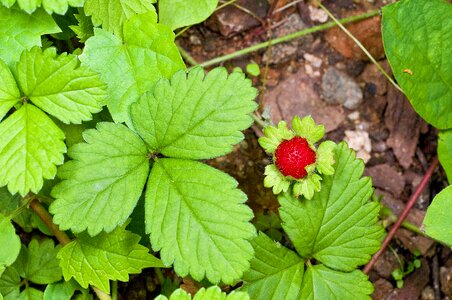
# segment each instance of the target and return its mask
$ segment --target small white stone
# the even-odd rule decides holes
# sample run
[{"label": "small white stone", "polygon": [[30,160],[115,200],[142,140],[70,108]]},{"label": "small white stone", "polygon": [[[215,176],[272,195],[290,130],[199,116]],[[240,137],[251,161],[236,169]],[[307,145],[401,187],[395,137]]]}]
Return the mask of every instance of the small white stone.
[{"label": "small white stone", "polygon": [[351,113],[347,116],[348,118],[349,119],[353,121],[355,121],[359,119],[360,115],[359,111],[355,111]]},{"label": "small white stone", "polygon": [[345,136],[344,140],[348,143],[349,147],[353,149],[357,152],[357,157],[362,159],[366,163],[371,159],[370,153],[372,149],[371,140],[370,140],[368,132],[360,130],[353,131],[347,130],[345,132]]},{"label": "small white stone", "polygon": [[309,6],[309,12],[311,20],[321,22],[319,23],[324,23],[328,20],[328,16],[326,12],[323,10],[318,8],[312,7],[314,6]]},{"label": "small white stone", "polygon": [[314,67],[317,68],[321,67],[322,63],[322,59],[314,55],[307,53],[303,55],[304,59],[308,62]]}]

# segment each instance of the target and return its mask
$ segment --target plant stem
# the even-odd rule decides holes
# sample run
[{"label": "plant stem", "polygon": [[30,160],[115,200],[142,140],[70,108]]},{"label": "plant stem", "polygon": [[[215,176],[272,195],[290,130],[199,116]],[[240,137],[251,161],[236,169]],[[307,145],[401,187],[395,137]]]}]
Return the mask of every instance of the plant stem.
[{"label": "plant stem", "polygon": [[182,57],[186,62],[192,66],[194,66],[198,65],[198,62],[184,49],[180,45],[176,44]]},{"label": "plant stem", "polygon": [[264,128],[268,125],[255,113],[252,113],[251,116],[256,124],[260,125],[263,129]]},{"label": "plant stem", "polygon": [[[58,226],[53,223],[52,216],[48,212],[41,204],[35,196],[33,196],[33,200],[30,203],[30,207],[34,212],[44,223],[49,229],[52,233],[63,246],[71,242],[71,240],[65,232],[60,230]],[[93,290],[97,296],[100,300],[112,300],[110,296],[106,293],[94,286],[91,286]]]},{"label": "plant stem", "polygon": [[416,202],[417,198],[418,198],[425,188],[429,180],[432,175],[438,164],[438,157],[435,157],[432,162],[430,166],[426,172],[421,182],[418,186],[415,191],[410,198],[405,208],[399,217],[396,223],[394,224],[385,238],[379,251],[374,255],[370,261],[365,267],[363,271],[367,275],[373,267],[376,262],[389,244],[395,233],[402,223]]},{"label": "plant stem", "polygon": [[359,48],[363,51],[373,64],[375,64],[378,69],[388,80],[393,86],[403,93],[405,92],[398,86],[398,85],[376,60],[370,53],[354,35],[347,29],[342,25],[340,21],[338,21],[330,11],[319,1],[318,4],[328,15],[338,26],[342,31],[350,37]]},{"label": "plant stem", "polygon": [[[336,22],[333,21],[306,29],[284,36],[275,39],[271,39],[255,45],[239,50],[233,53],[218,57],[202,63],[199,66],[206,67],[218,64],[223,62],[229,60],[266,48],[270,45],[274,45],[292,40],[315,32],[328,29],[336,26]],[[369,12],[339,20],[338,23],[345,24],[365,19],[379,14],[379,10],[374,10]]]},{"label": "plant stem", "polygon": [[118,281],[112,281],[112,288],[111,286],[112,292],[112,300],[117,300],[118,298]]},{"label": "plant stem", "polygon": [[52,233],[63,246],[66,245],[71,242],[70,238],[68,237],[66,233],[60,230],[57,225],[53,223],[52,218],[52,217],[36,198],[34,198],[30,203],[30,207],[34,212],[44,223],[49,229]]}]

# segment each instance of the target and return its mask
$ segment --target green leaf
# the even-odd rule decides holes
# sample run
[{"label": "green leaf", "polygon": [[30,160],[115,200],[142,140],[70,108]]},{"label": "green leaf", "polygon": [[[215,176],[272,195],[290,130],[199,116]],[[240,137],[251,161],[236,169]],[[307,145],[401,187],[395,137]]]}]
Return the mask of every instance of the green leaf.
[{"label": "green leaf", "polygon": [[309,201],[300,200],[287,193],[279,197],[281,206],[280,213],[283,228],[290,238],[299,254],[306,259],[313,258],[334,269],[345,271],[350,271],[367,262],[373,253],[380,248],[380,239],[384,232],[382,227],[377,224],[379,208],[379,203],[368,201],[373,192],[370,178],[362,176],[365,164],[360,160],[355,158],[355,153],[343,142],[337,146],[335,156],[335,175],[324,176],[321,190]]},{"label": "green leaf", "polygon": [[31,287],[26,287],[20,294],[20,296],[16,299],[19,300],[42,300],[44,295],[42,291],[36,289]]},{"label": "green leaf", "polygon": [[428,122],[434,126],[441,129],[452,128],[452,66],[452,57],[449,52],[452,47],[452,5],[445,0],[403,0],[387,6],[383,7],[382,32],[386,55],[393,71],[395,77],[407,96],[417,113]]},{"label": "green leaf", "polygon": [[322,265],[317,265],[313,266],[308,266],[304,276],[302,292],[299,298],[305,300],[328,299],[351,299],[358,300],[371,299],[370,295],[373,293],[374,289],[371,282],[370,282],[365,274],[358,270],[348,273],[332,270]]},{"label": "green leaf", "polygon": [[73,159],[60,168],[58,175],[63,181],[54,187],[51,194],[56,199],[49,208],[54,217],[54,222],[64,230],[70,229],[75,232],[80,232],[86,229],[90,235],[96,235],[102,230],[109,232],[118,226],[124,223],[132,212],[143,190],[149,170],[148,152],[144,143],[138,136],[124,125],[102,122],[97,124],[97,130],[93,129],[85,131],[83,135],[86,143],[73,145],[68,152],[69,156]]},{"label": "green leaf", "polygon": [[[206,289],[204,287],[199,290],[196,294],[193,300],[249,300],[250,298],[246,293],[242,292],[233,291],[227,295],[223,292],[221,290],[218,286],[212,286]],[[191,295],[182,289],[176,289],[172,294],[169,299],[170,300],[190,300],[192,299]],[[161,295],[154,299],[157,300],[168,300],[166,296]]]},{"label": "green leaf", "polygon": [[0,59],[4,60],[9,67],[13,67],[20,57],[21,52],[34,46],[41,46],[41,35],[47,34],[56,33],[61,31],[51,16],[46,13],[43,9],[36,10],[33,14],[29,14],[16,8],[7,8],[0,5]]},{"label": "green leaf", "polygon": [[292,120],[292,127],[298,136],[305,138],[310,144],[314,144],[318,142],[324,135],[325,129],[323,125],[316,125],[314,119],[310,116],[306,116],[301,119],[296,115]]},{"label": "green leaf", "polygon": [[6,64],[0,58],[0,122],[7,113],[20,99],[20,93],[15,80],[11,72]]},{"label": "green leaf", "polygon": [[62,247],[59,245],[55,247],[52,239],[44,239],[39,242],[34,239],[29,243],[28,248],[23,245],[18,258],[14,264],[14,266],[19,272],[21,277],[29,280],[37,284],[49,284],[61,280],[62,276],[62,271],[58,264],[56,257],[58,252]]},{"label": "green leaf", "polygon": [[160,23],[167,25],[173,30],[184,26],[193,25],[201,22],[207,19],[214,11],[218,3],[218,0],[199,0],[195,1],[177,0],[159,0],[159,17]]},{"label": "green leaf", "polygon": [[424,221],[424,225],[425,231],[428,235],[434,238],[444,242],[450,246],[452,246],[452,212],[450,208],[452,207],[452,186],[449,186],[437,194],[428,208]]},{"label": "green leaf", "polygon": [[154,1],[150,0],[86,0],[84,10],[87,16],[92,16],[92,21],[95,26],[99,26],[102,25],[102,28],[114,34],[119,37],[123,37],[123,32],[122,25],[130,18],[138,14],[144,14],[148,12],[155,12],[155,8],[153,5]]},{"label": "green leaf", "polygon": [[105,86],[100,80],[98,75],[84,66],[80,66],[77,56],[69,54],[62,54],[57,56],[55,47],[49,48],[43,51],[39,47],[35,47],[28,51],[24,51],[17,66],[18,72],[18,79],[19,85],[22,91],[32,102],[43,110],[59,119],[65,123],[78,123],[92,119],[92,114],[101,111],[101,103],[105,97]]},{"label": "green leaf", "polygon": [[280,143],[284,140],[288,140],[292,139],[295,135],[293,131],[289,130],[285,121],[280,121],[277,126],[278,127],[272,126],[268,126],[264,128],[264,136],[259,138],[258,141],[261,146],[268,153],[274,153]]},{"label": "green leaf", "polygon": [[229,75],[225,68],[217,68],[209,72],[205,77],[203,68],[196,68],[187,75],[184,71],[177,72],[170,81],[162,80],[158,82],[152,92],[143,95],[137,103],[132,105],[131,116],[134,127],[153,152],[160,153],[171,157],[195,159],[206,159],[222,155],[232,151],[232,147],[243,139],[243,135],[240,131],[249,127],[252,123],[252,118],[248,115],[254,111],[257,105],[253,100],[256,96],[256,89],[252,87],[250,79],[245,79],[244,74],[235,72]]},{"label": "green leaf", "polygon": [[140,237],[137,235],[125,230],[123,226],[116,229],[110,233],[103,232],[95,237],[91,237],[85,233],[80,234],[77,239],[62,248],[58,255],[65,280],[67,281],[74,277],[82,287],[87,288],[89,284],[93,285],[108,293],[110,292],[109,280],[113,280],[128,281],[129,277],[128,274],[139,274],[143,268],[152,267],[163,267],[161,261],[148,253],[150,249],[138,244]]},{"label": "green leaf", "polygon": [[15,112],[0,124],[0,166],[0,186],[8,185],[8,189],[12,195],[17,192],[24,197],[29,191],[37,194],[43,185],[43,178],[48,179],[53,179],[56,173],[56,165],[62,164],[64,160],[63,152],[66,153],[66,147],[63,141],[64,135],[62,131],[53,123],[51,119],[40,110],[34,106],[29,104],[24,104],[20,109]]},{"label": "green leaf", "polygon": [[78,24],[76,25],[69,26],[70,29],[73,30],[80,42],[85,43],[87,39],[94,35],[94,28],[93,30],[94,25],[93,25],[90,17],[86,16],[83,9],[79,9],[79,14],[74,14],[75,19],[78,21]]},{"label": "green leaf", "polygon": [[5,300],[17,300],[20,294],[21,280],[20,275],[18,271],[13,265],[7,268],[3,273],[0,278],[0,292],[4,297]]},{"label": "green leaf", "polygon": [[297,299],[300,292],[304,269],[304,260],[299,257],[296,253],[286,248],[280,244],[274,242],[264,234],[260,233],[257,237],[253,239],[252,244],[255,251],[254,257],[251,261],[251,265],[250,270],[245,273],[243,277],[244,283],[242,290],[247,291],[252,299],[258,299],[262,300],[271,299],[277,300],[282,299]]},{"label": "green leaf", "polygon": [[[0,190],[0,211],[3,215],[7,216],[13,213],[17,209],[26,203],[19,194],[12,195],[8,192],[7,187],[2,187]],[[27,209],[23,211],[12,219],[16,223],[21,227],[24,231],[29,232],[34,228],[33,215],[32,211]]]},{"label": "green leaf", "polygon": [[35,12],[38,8],[42,6],[48,14],[56,13],[62,15],[64,15],[68,9],[68,6],[79,7],[83,6],[84,0],[60,0],[58,1],[52,0],[1,0],[1,3],[7,7],[11,7],[15,3],[17,2],[20,8],[29,14]]},{"label": "green leaf", "polygon": [[322,174],[327,175],[332,175],[334,172],[334,168],[333,166],[335,162],[334,159],[334,153],[337,145],[333,142],[329,140],[322,142],[319,146],[317,150],[316,157],[317,170]]},{"label": "green leaf", "polygon": [[80,58],[83,63],[100,74],[101,78],[108,86],[108,108],[115,122],[129,122],[129,105],[139,99],[141,94],[151,89],[160,78],[170,78],[176,71],[186,68],[174,42],[174,34],[168,27],[156,23],[156,19],[155,14],[144,14],[135,16],[125,22],[124,27],[124,41],[105,30],[99,29],[94,30],[95,35],[86,41],[84,51]]},{"label": "green leaf", "polygon": [[146,213],[146,230],[150,235],[151,243],[154,251],[160,251],[161,259],[166,266],[174,263],[174,268],[178,275],[183,277],[189,274],[196,280],[201,281],[205,275],[210,282],[215,283],[222,281],[227,284],[231,284],[242,276],[243,272],[248,269],[253,250],[249,241],[255,234],[255,228],[248,222],[254,216],[250,208],[243,204],[246,200],[246,195],[237,188],[237,182],[228,175],[207,165],[194,161],[169,158],[156,160],[154,164],[147,184],[145,209]]},{"label": "green leaf", "polygon": [[444,131],[440,131],[438,141],[438,154],[439,160],[447,175],[447,176],[449,183],[452,183],[452,129],[450,130]]},{"label": "green leaf", "polygon": [[11,224],[10,219],[0,214],[0,269],[10,265],[15,261],[18,256],[20,252],[21,244],[19,237],[16,235],[14,226]]},{"label": "green leaf", "polygon": [[43,299],[44,300],[51,300],[55,299],[62,300],[70,300],[73,295],[75,292],[79,287],[79,285],[73,280],[69,280],[71,281],[64,281],[47,285],[47,286],[44,292]]}]

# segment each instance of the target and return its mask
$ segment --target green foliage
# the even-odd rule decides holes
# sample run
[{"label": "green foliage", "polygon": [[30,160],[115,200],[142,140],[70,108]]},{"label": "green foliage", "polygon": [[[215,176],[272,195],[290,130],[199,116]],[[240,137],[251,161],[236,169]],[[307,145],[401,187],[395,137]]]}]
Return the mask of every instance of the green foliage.
[{"label": "green foliage", "polygon": [[166,266],[174,262],[175,271],[181,276],[191,275],[195,280],[202,280],[205,275],[211,282],[217,283],[221,280],[225,283],[230,284],[239,279],[248,266],[253,253],[251,245],[247,240],[254,236],[255,230],[249,221],[253,216],[252,211],[246,206],[242,204],[247,198],[245,194],[236,188],[238,183],[228,175],[201,163],[188,160],[170,158],[157,160],[154,164],[149,180],[146,193],[146,229],[150,234],[152,247],[156,251],[160,250],[161,259]]},{"label": "green foliage", "polygon": [[243,279],[245,283],[242,289],[250,295],[252,299],[270,299],[274,300],[283,299],[297,299],[301,289],[304,270],[304,265],[305,261],[294,252],[286,248],[280,244],[274,242],[264,234],[260,233],[257,237],[253,239],[252,244],[255,251],[255,256],[252,260],[250,270],[244,274]]},{"label": "green foliage", "polygon": [[94,35],[94,30],[93,28],[94,26],[92,22],[90,17],[85,14],[83,9],[81,9],[80,11],[79,9],[79,14],[74,14],[75,19],[78,21],[78,24],[69,26],[69,27],[76,35],[80,42],[85,43],[87,39]]},{"label": "green foliage", "polygon": [[445,171],[447,175],[449,183],[452,184],[452,129],[450,130],[442,131],[439,133],[438,146],[438,154],[439,160]]},{"label": "green foliage", "polygon": [[[363,162],[355,158],[355,153],[344,143],[340,143],[335,149],[335,157],[334,174],[323,176],[322,189],[310,201],[298,199],[288,192],[277,197],[281,205],[280,212],[282,226],[297,250],[298,254],[272,241],[263,234],[253,240],[255,255],[251,262],[251,267],[244,277],[244,289],[249,292],[252,299],[279,299],[282,294],[284,299],[370,299],[369,295],[374,291],[365,274],[355,268],[370,260],[371,255],[378,250],[384,231],[377,223],[379,204],[368,200],[373,192],[369,178],[362,178],[364,166]],[[308,269],[303,274],[305,261]],[[312,265],[312,259],[316,261],[318,265]]]},{"label": "green foliage", "polygon": [[15,112],[0,124],[0,161],[0,186],[8,185],[8,189],[12,195],[18,192],[22,197],[30,191],[37,193],[43,187],[43,178],[48,179],[54,178],[56,171],[55,165],[62,164],[64,159],[63,155],[66,151],[66,147],[64,143],[64,134],[52,121],[49,117],[36,107],[30,104],[24,104],[20,109]]},{"label": "green foliage", "polygon": [[228,74],[224,68],[217,68],[211,71],[205,77],[203,68],[196,68],[189,72],[188,77],[184,71],[177,72],[170,81],[162,80],[156,84],[152,93],[144,94],[136,104],[132,105],[131,113],[134,127],[147,144],[151,151],[172,157],[194,159],[204,159],[211,158],[225,154],[231,151],[233,146],[243,139],[243,134],[239,131],[249,127],[252,123],[252,119],[248,114],[255,110],[257,105],[253,100],[256,96],[256,91],[251,85],[251,81],[244,79],[244,74],[236,73]]},{"label": "green foliage", "polygon": [[449,52],[452,47],[452,5],[445,0],[403,0],[383,8],[382,31],[386,55],[392,68],[395,77],[406,94],[417,113],[428,122],[434,126],[441,129],[452,128],[451,108],[452,104],[452,57]]},{"label": "green foliage", "polygon": [[84,132],[83,137],[87,143],[77,144],[71,147],[68,154],[73,159],[60,168],[58,175],[63,181],[53,188],[52,195],[56,200],[50,207],[50,212],[54,214],[54,222],[59,225],[63,230],[70,229],[75,232],[80,232],[87,229],[89,234],[93,236],[97,234],[102,230],[109,232],[125,222],[132,212],[142,192],[149,170],[149,163],[145,144],[137,135],[122,124],[104,123],[97,123],[97,130],[91,129]]},{"label": "green foliage", "polygon": [[20,8],[27,13],[30,14],[36,11],[42,5],[43,9],[49,14],[56,13],[62,15],[64,15],[68,9],[68,6],[79,7],[83,6],[84,0],[61,0],[57,1],[47,0],[27,0],[29,1],[21,0],[1,0],[0,3],[9,8],[17,2]]},{"label": "green foliage", "polygon": [[0,58],[0,84],[1,82],[0,89],[0,122],[7,113],[19,100],[20,96],[20,92],[18,88],[15,80],[10,70],[6,64]]},{"label": "green foliage", "polygon": [[3,272],[5,268],[10,265],[15,261],[19,254],[21,247],[20,239],[15,232],[14,226],[11,224],[10,219],[0,214],[0,277]]},{"label": "green foliage", "polygon": [[80,288],[78,284],[73,280],[69,280],[71,281],[66,281],[55,283],[49,284],[44,291],[43,300],[51,300],[55,299],[64,300],[70,300],[72,296],[78,288]]},{"label": "green foliage", "polygon": [[114,280],[128,281],[128,274],[133,274],[140,273],[142,268],[151,267],[164,267],[159,259],[148,253],[149,249],[143,246],[138,244],[140,237],[124,229],[125,226],[116,228],[112,233],[102,233],[93,238],[85,233],[78,235],[76,239],[61,249],[58,256],[65,280],[68,281],[73,277],[79,282],[82,287],[87,288],[89,283],[108,293],[110,290],[109,279]]},{"label": "green foliage", "polygon": [[[202,288],[197,292],[193,300],[249,300],[250,298],[246,293],[242,292],[238,292],[234,291],[227,295],[223,292],[221,290],[218,286],[213,286],[206,289]],[[191,300],[193,297],[182,289],[178,289],[172,293],[169,299],[162,295],[158,296],[155,300]]]},{"label": "green foliage", "polygon": [[20,55],[23,50],[32,48],[34,46],[41,46],[41,35],[45,34],[56,33],[61,31],[51,16],[41,9],[37,9],[34,13],[29,14],[14,7],[9,9],[0,5],[0,59],[7,63],[9,67],[13,67],[17,61],[19,61]]},{"label": "green foliage", "polygon": [[132,17],[138,14],[144,14],[148,12],[155,12],[155,9],[153,5],[154,0],[86,0],[84,7],[84,11],[87,16],[91,16],[92,22],[96,27],[102,25],[103,29],[112,33],[119,37],[123,37],[123,24]]},{"label": "green foliage", "polygon": [[373,192],[370,177],[361,178],[364,170],[364,162],[355,158],[355,154],[344,142],[338,146],[335,157],[336,164],[334,176],[324,176],[321,191],[315,194],[311,201],[299,201],[290,194],[285,194],[278,198],[281,204],[280,213],[283,227],[301,256],[306,258],[313,257],[330,267],[339,270],[350,271],[367,262],[373,253],[380,248],[380,240],[384,232],[381,226],[376,224],[380,206],[377,202],[368,202]]},{"label": "green foliage", "polygon": [[218,0],[199,0],[195,1],[177,0],[159,0],[158,7],[159,5],[159,22],[168,26],[173,30],[185,26],[196,24],[201,22],[208,18],[214,11],[218,3]]},{"label": "green foliage", "polygon": [[276,213],[272,212],[266,214],[262,213],[257,213],[254,223],[255,226],[258,231],[261,231],[267,235],[273,240],[280,242],[282,239],[282,233],[281,221]]},{"label": "green foliage", "polygon": [[100,74],[101,79],[108,84],[108,108],[115,122],[127,122],[130,126],[129,106],[139,98],[144,92],[149,91],[160,78],[170,78],[176,71],[186,68],[174,42],[174,33],[167,27],[157,23],[157,15],[151,12],[146,14],[137,15],[124,22],[123,29],[124,36],[123,40],[104,29],[94,29],[94,36],[87,40],[83,53],[80,57],[83,63]]},{"label": "green foliage", "polygon": [[250,76],[254,76],[255,77],[259,76],[261,72],[260,73],[260,68],[258,64],[256,63],[251,63],[246,66],[246,71]]},{"label": "green foliage", "polygon": [[452,186],[449,186],[436,195],[428,209],[424,221],[424,225],[425,231],[428,235],[445,243],[452,246],[452,212],[449,207],[452,207]]}]

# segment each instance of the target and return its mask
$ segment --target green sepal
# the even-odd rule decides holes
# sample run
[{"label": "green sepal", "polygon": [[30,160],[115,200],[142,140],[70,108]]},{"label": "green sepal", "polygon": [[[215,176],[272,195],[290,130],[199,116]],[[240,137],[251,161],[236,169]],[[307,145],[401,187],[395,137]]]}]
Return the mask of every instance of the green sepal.
[{"label": "green sepal", "polygon": [[274,153],[280,143],[284,140],[289,140],[295,136],[294,132],[288,129],[286,121],[280,121],[277,127],[272,126],[268,126],[264,128],[264,137],[259,138],[258,141],[261,146],[268,153]]},{"label": "green sepal", "polygon": [[271,164],[266,166],[265,171],[264,186],[268,188],[272,188],[272,190],[275,195],[280,193],[283,192],[287,192],[291,183],[291,181],[280,172],[274,164]]},{"label": "green sepal", "polygon": [[333,142],[328,140],[329,141],[325,141],[320,144],[317,150],[317,155],[316,159],[317,169],[321,174],[326,175],[330,175],[334,174],[334,168],[333,166],[335,162],[334,157],[334,153],[337,145]]},{"label": "green sepal", "polygon": [[321,188],[321,183],[322,177],[319,175],[315,173],[308,173],[308,175],[304,178],[300,180],[297,180],[293,187],[293,192],[296,197],[303,196],[307,199],[310,200],[314,196],[314,192],[319,192]]},{"label": "green sepal", "polygon": [[292,127],[296,134],[296,135],[306,139],[310,145],[314,144],[320,140],[324,136],[325,130],[324,125],[316,125],[314,119],[310,116],[306,116],[301,119],[296,115],[292,120]]}]

